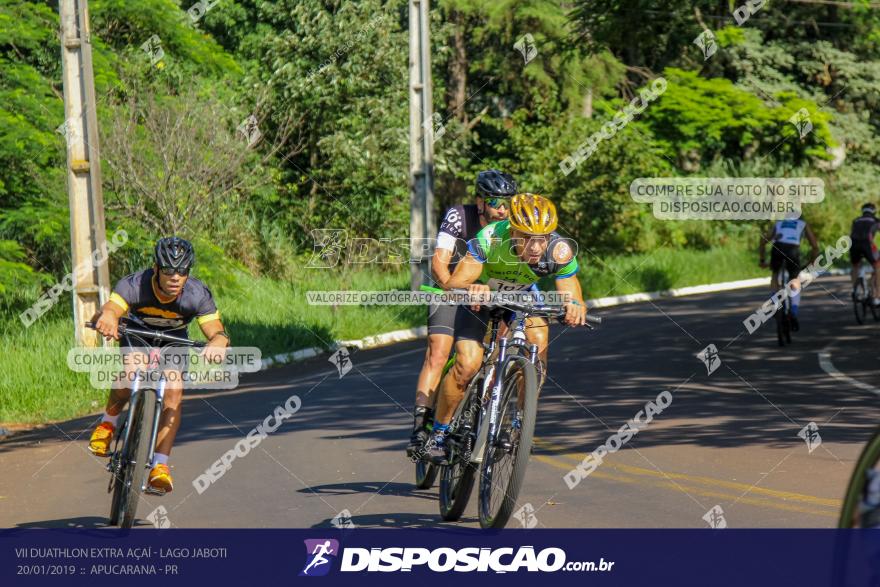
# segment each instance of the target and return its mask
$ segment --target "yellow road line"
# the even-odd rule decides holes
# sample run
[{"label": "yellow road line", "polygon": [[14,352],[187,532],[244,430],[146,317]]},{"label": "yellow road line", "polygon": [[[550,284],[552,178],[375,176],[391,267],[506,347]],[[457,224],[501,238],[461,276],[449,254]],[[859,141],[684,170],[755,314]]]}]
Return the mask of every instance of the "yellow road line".
[{"label": "yellow road line", "polygon": [[[683,489],[692,494],[729,500],[763,507],[808,513],[835,518],[842,504],[841,500],[824,498],[798,493],[768,489],[714,478],[676,473],[663,473],[650,469],[607,462],[589,476],[626,483],[641,484],[669,489]],[[560,469],[571,470],[573,465],[561,459],[567,459],[575,464],[582,461],[582,456],[562,453],[559,448],[546,441],[536,438],[537,445],[556,450],[561,453],[553,456],[541,455],[533,455],[535,459]],[[708,485],[714,488],[736,489],[740,494],[725,493],[714,489],[695,486],[691,484]],[[823,508],[834,508],[833,512],[808,506],[819,506]]]}]

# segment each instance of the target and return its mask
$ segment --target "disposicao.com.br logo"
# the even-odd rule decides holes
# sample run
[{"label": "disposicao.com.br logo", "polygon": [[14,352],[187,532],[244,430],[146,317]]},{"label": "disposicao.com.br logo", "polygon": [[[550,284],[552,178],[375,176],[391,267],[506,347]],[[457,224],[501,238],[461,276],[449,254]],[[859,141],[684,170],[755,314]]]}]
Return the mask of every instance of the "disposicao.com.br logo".
[{"label": "disposicao.com.br logo", "polygon": [[[347,547],[343,549],[339,572],[409,572],[418,566],[434,572],[489,572],[502,573],[523,571],[538,572],[577,571],[585,572],[598,571],[610,571],[615,563],[602,558],[598,561],[566,561],[566,552],[560,548],[551,547],[536,551],[533,546],[522,546],[517,548],[507,547],[494,548],[466,547],[457,549],[446,547],[432,549],[417,547],[397,547],[373,548]],[[327,555],[337,556],[338,542],[329,539],[305,540],[308,554],[306,565],[300,576],[313,576],[326,574],[331,567]]]}]

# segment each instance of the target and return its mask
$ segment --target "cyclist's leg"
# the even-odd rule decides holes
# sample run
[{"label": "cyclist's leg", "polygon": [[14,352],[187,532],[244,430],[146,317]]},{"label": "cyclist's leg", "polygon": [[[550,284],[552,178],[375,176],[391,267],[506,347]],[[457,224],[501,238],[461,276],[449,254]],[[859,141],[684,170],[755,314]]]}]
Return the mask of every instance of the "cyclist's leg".
[{"label": "cyclist's leg", "polygon": [[474,340],[458,340],[455,345],[456,356],[454,365],[443,382],[438,399],[437,409],[435,415],[435,423],[442,425],[448,425],[464,393],[464,389],[480,368],[483,352],[482,343]]},{"label": "cyclist's leg", "polygon": [[770,267],[771,271],[770,290],[771,294],[775,294],[782,288],[782,284],[780,282],[781,274],[781,270],[784,261],[784,257],[781,251],[775,243],[771,249]]},{"label": "cyclist's leg", "polygon": [[789,284],[782,284],[789,289],[791,315],[796,318],[798,314],[800,303],[801,286],[799,277],[800,269],[800,256],[799,247],[794,245],[789,247],[785,251],[785,260],[787,271],[789,275]]},{"label": "cyclist's leg", "polygon": [[851,264],[851,283],[854,288],[859,278],[860,268],[861,254],[856,243],[853,243],[849,251]]},{"label": "cyclist's leg", "polygon": [[480,367],[483,354],[482,342],[486,329],[488,318],[488,311],[484,309],[476,312],[465,306],[457,306],[455,329],[456,334],[455,351],[455,363],[442,382],[435,412],[435,419],[433,445],[429,450],[429,456],[438,463],[445,459],[447,452],[443,439],[457,407],[463,396],[465,388]]},{"label": "cyclist's leg", "polygon": [[428,329],[428,345],[424,362],[417,383],[415,407],[430,407],[434,402],[433,396],[452,347],[455,328],[456,306],[438,304],[429,306]]},{"label": "cyclist's leg", "polygon": [[436,399],[436,389],[453,344],[455,313],[456,307],[451,305],[436,305],[429,308],[428,343],[425,358],[418,380],[414,411],[413,427],[406,451],[409,457],[424,444],[428,436],[427,425],[433,418],[433,405]]},{"label": "cyclist's leg", "polygon": [[173,485],[168,465],[169,458],[181,421],[181,410],[183,391],[183,376],[181,371],[174,369],[163,369],[166,380],[162,410],[159,419],[156,444],[149,477],[149,483],[151,487],[168,492],[172,491]]},{"label": "cyclist's leg", "polygon": [[431,407],[434,402],[434,394],[440,379],[443,370],[453,346],[453,334],[428,334],[428,346],[422,368],[418,379],[415,406],[420,407]]},{"label": "cyclist's leg", "polygon": [[872,294],[874,304],[877,305],[878,301],[880,298],[880,251],[877,250],[876,246],[872,242],[871,249],[872,256],[870,258],[873,269],[873,273],[871,278]]},{"label": "cyclist's leg", "polygon": [[536,367],[539,375],[538,388],[540,391],[546,378],[546,369],[548,357],[549,323],[545,318],[539,317],[529,317],[526,322],[526,337],[528,342],[538,346],[538,353],[539,363]]},{"label": "cyclist's leg", "polygon": [[[548,345],[549,335],[549,325],[546,319],[539,317],[531,317],[526,320],[526,339],[531,344],[536,344],[538,348],[538,362],[535,367],[538,373],[538,392],[539,394],[546,380],[547,372]],[[522,382],[520,382],[519,394],[517,403],[520,410],[523,407],[525,398],[522,394]]]},{"label": "cyclist's leg", "polygon": [[[149,479],[150,487],[168,492],[172,491],[173,486],[168,463],[176,435],[180,427],[182,410],[182,399],[189,362],[189,350],[184,347],[162,345],[160,364],[165,381],[162,410],[159,416],[156,441]],[[173,332],[170,334],[186,337],[186,330],[180,332]]]}]

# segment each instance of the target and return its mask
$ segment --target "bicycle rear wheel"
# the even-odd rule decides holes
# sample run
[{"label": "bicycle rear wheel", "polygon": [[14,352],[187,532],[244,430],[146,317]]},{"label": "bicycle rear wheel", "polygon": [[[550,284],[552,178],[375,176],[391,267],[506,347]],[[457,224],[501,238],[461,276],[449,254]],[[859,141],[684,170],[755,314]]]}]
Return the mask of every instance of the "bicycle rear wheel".
[{"label": "bicycle rear wheel", "polygon": [[119,508],[122,518],[120,526],[124,528],[130,528],[134,523],[139,500],[149,464],[147,460],[151,448],[150,443],[153,433],[152,427],[157,405],[156,394],[149,390],[144,390],[137,401],[137,406],[132,407],[131,432],[129,440],[129,448],[124,465],[123,483],[124,487],[119,502]]},{"label": "bicycle rear wheel", "polygon": [[450,464],[442,468],[439,495],[439,505],[441,516],[445,521],[454,521],[459,519],[467,506],[473,489],[478,466],[470,461],[475,442],[475,434],[480,407],[479,386],[474,389],[472,382],[464,407],[455,422],[455,443],[452,447]]},{"label": "bicycle rear wheel", "polygon": [[426,462],[422,460],[417,460],[415,464],[415,475],[416,479],[415,484],[417,489],[430,489],[433,485],[439,472],[438,467],[431,463]]},{"label": "bicycle rear wheel", "polygon": [[[498,416],[498,435],[487,444],[480,472],[479,499],[479,519],[482,528],[503,528],[514,510],[531,452],[537,409],[537,378],[535,366],[522,357],[516,357],[505,367],[501,401]],[[519,410],[519,428],[514,426],[514,419]],[[522,408],[518,409],[520,389],[522,394]]]},{"label": "bicycle rear wheel", "polygon": [[[860,280],[856,282],[856,283],[853,289],[853,302],[855,318],[858,324],[864,324],[864,320],[866,315],[866,306],[864,302],[866,294],[864,283]],[[874,312],[873,307],[871,312]]]},{"label": "bicycle rear wheel", "polygon": [[[424,460],[424,445],[413,457],[415,464],[415,484],[417,489],[429,489],[433,486],[440,469],[433,464]],[[425,428],[430,437],[433,426],[433,419],[425,424]]]},{"label": "bicycle rear wheel", "polygon": [[788,324],[787,318],[784,307],[780,307],[777,311],[775,316],[777,327],[777,337],[779,346],[785,346],[786,340],[790,343],[790,335],[787,328]]}]

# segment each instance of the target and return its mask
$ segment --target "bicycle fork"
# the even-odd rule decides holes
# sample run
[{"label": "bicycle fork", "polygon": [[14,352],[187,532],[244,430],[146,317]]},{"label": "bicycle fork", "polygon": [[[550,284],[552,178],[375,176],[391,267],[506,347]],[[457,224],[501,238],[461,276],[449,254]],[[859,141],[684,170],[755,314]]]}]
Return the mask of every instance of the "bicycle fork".
[{"label": "bicycle fork", "polygon": [[[164,394],[166,383],[166,379],[164,373],[160,377],[158,386],[155,391],[157,398],[157,403],[155,412],[154,412],[149,445],[150,449],[144,467],[148,466],[153,461],[158,433],[158,427],[164,404]],[[142,491],[156,495],[164,495],[165,491],[157,491],[150,488],[149,483],[148,476],[144,476]]]},{"label": "bicycle fork", "polygon": [[[502,386],[504,382],[504,377],[507,367],[507,349],[510,343],[507,339],[500,340],[500,348],[495,371],[495,379],[492,389],[491,397],[489,405],[489,411],[488,436],[487,440],[490,446],[494,446],[498,438],[499,426],[498,418],[499,416],[501,405]],[[535,363],[537,359],[537,345],[533,344],[528,346],[530,362]],[[519,346],[524,346],[524,337],[518,340],[515,336],[513,344]]]}]

